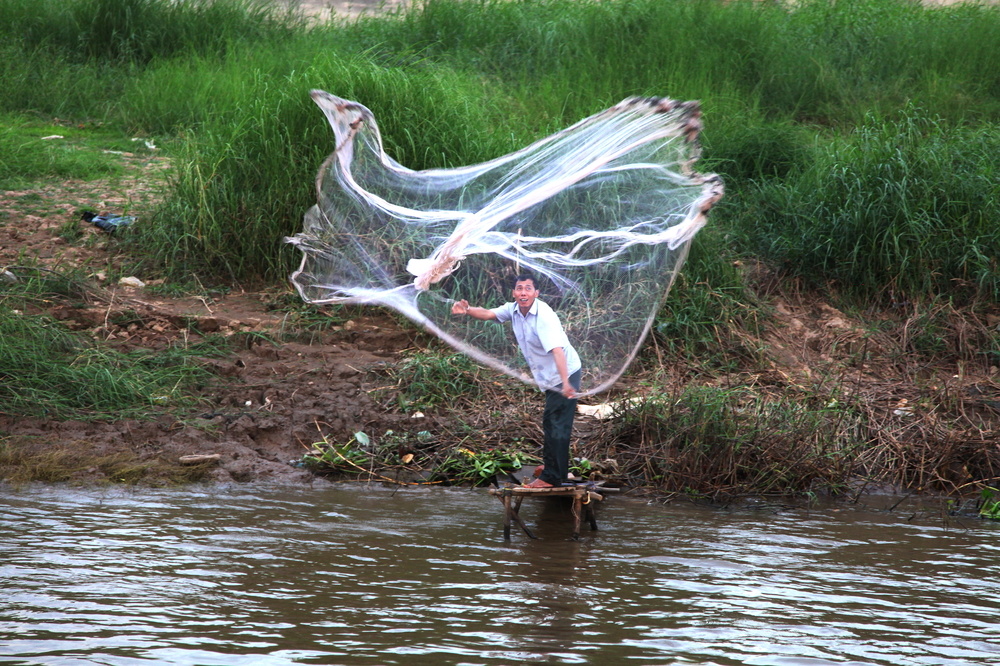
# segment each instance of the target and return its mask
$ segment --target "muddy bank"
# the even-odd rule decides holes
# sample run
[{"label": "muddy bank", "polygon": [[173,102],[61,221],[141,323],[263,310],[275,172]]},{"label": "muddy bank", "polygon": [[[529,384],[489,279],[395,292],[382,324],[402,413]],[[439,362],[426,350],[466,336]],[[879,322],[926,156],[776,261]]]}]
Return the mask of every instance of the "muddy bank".
[{"label": "muddy bank", "polygon": [[[329,322],[295,320],[290,289],[197,298],[164,298],[139,289],[93,287],[88,305],[49,300],[42,311],[73,330],[121,350],[157,350],[218,335],[228,341],[225,356],[203,359],[213,378],[199,390],[197,406],[183,410],[165,404],[151,419],[107,422],[27,418],[0,413],[0,477],[11,482],[132,483],[165,485],[195,481],[312,484],[326,477],[302,465],[303,457],[318,445],[347,445],[362,431],[381,446],[396,441],[400,448],[384,459],[414,461],[393,470],[396,481],[416,481],[455,450],[487,451],[513,445],[530,455],[540,452],[542,399],[534,390],[513,390],[491,371],[482,373],[483,395],[474,401],[454,396],[430,409],[413,409],[400,397],[407,387],[399,369],[415,351],[445,347],[394,314],[378,309],[355,308],[349,318],[328,312]],[[574,430],[573,454],[588,459],[603,478],[668,494],[692,492],[699,496],[739,494],[746,485],[763,488],[785,474],[801,477],[784,485],[798,492],[821,493],[839,485],[841,492],[880,493],[899,488],[923,492],[971,493],[1000,474],[1000,387],[995,366],[973,373],[971,363],[924,364],[917,375],[898,355],[899,342],[889,335],[872,336],[861,323],[812,295],[774,294],[767,299],[775,314],[758,339],[745,341],[764,353],[731,373],[713,373],[655,349],[638,361],[616,390],[585,401]],[[696,432],[698,448],[685,444],[683,398],[693,388],[722,395],[724,413],[753,444],[749,449],[723,437],[706,449],[705,431]],[[837,430],[814,432],[740,419],[755,404],[775,405],[826,404]],[[670,409],[611,421],[594,405],[620,397],[652,394],[673,404]],[[971,337],[967,320],[955,313],[956,336]],[[838,433],[854,438],[855,450],[841,444]],[[378,480],[385,474],[366,477],[361,469],[347,469],[353,476]],[[412,447],[416,438],[427,444],[421,452]],[[45,247],[43,234],[33,248]]]},{"label": "muddy bank", "polygon": [[[95,482],[120,480],[165,483],[201,478],[221,482],[242,481],[310,482],[313,475],[296,464],[317,440],[348,441],[355,431],[380,431],[409,424],[409,416],[388,410],[373,391],[378,370],[411,344],[415,331],[401,330],[392,318],[377,313],[349,321],[346,327],[311,342],[274,342],[279,322],[266,311],[259,294],[232,298],[239,306],[227,307],[228,302],[211,302],[212,315],[193,313],[199,308],[158,301],[157,306],[123,298],[118,307],[128,307],[130,322],[124,326],[109,323],[109,308],[60,308],[52,313],[71,328],[88,332],[122,350],[197,342],[204,334],[230,335],[232,353],[224,359],[204,359],[216,377],[203,390],[197,410],[180,414],[165,405],[163,415],[149,420],[125,420],[112,423],[37,419],[0,415],[0,441],[25,464],[40,468],[49,465],[59,481],[59,466],[66,480]],[[215,460],[194,467],[182,464],[182,458],[198,455],[218,456]],[[247,304],[256,302],[262,310],[254,316]],[[20,473],[9,469],[7,476],[17,479]]]}]

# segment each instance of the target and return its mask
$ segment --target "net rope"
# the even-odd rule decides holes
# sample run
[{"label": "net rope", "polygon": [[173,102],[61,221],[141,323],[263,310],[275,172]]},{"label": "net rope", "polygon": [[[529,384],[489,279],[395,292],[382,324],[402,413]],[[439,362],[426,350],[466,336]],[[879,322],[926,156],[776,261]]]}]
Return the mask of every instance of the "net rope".
[{"label": "net rope", "polygon": [[312,97],[333,127],[336,149],[322,164],[316,181],[317,203],[304,216],[303,231],[286,240],[302,250],[302,261],[290,280],[306,302],[380,305],[394,309],[476,360],[511,376],[533,383],[507,327],[451,315],[451,303],[463,299],[484,307],[496,307],[511,299],[512,278],[525,270],[537,276],[542,299],[555,310],[584,363],[582,397],[608,389],[634,359],[686,257],[693,237],[706,223],[706,214],[724,193],[720,177],[692,170],[699,155],[700,110],[697,102],[680,102],[665,98],[631,98],[511,154],[483,163],[459,168],[412,171],[386,155],[374,114],[361,104],[314,89]]}]

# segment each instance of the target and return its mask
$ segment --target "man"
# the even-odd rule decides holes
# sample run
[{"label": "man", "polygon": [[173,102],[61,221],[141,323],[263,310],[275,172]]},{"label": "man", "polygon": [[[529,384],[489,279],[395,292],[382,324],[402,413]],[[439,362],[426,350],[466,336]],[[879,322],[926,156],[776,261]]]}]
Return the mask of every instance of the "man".
[{"label": "man", "polygon": [[539,388],[545,391],[546,399],[543,421],[544,442],[543,447],[543,464],[539,478],[526,485],[533,488],[560,486],[566,481],[569,471],[569,449],[576,404],[575,396],[580,387],[581,365],[579,355],[570,343],[556,314],[547,304],[538,299],[539,291],[534,276],[520,273],[516,278],[513,290],[513,301],[492,309],[470,306],[466,299],[453,303],[452,310],[453,315],[464,315],[485,321],[510,322],[520,349]]}]

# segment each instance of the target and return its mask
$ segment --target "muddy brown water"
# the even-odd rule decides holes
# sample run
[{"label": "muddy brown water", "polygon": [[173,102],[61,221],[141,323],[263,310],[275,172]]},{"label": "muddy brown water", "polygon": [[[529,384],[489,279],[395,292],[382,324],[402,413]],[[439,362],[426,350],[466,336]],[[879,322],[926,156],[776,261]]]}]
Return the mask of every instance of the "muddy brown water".
[{"label": "muddy brown water", "polygon": [[1000,525],[967,519],[958,522],[933,510],[785,509],[763,505],[756,509],[724,510],[681,504],[660,505],[615,495],[598,509],[599,530],[572,541],[567,505],[551,499],[526,502],[522,511],[541,537],[533,542],[518,534],[504,543],[499,502],[480,489],[389,489],[348,483],[320,489],[253,486],[175,490],[0,489],[0,663],[73,665],[78,664],[547,664],[958,665],[1000,664]]}]

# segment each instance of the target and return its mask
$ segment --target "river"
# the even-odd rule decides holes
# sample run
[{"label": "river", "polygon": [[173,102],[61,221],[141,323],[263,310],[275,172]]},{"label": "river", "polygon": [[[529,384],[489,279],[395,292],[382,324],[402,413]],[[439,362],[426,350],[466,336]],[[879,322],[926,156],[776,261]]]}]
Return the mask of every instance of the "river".
[{"label": "river", "polygon": [[519,532],[503,542],[501,504],[483,489],[390,489],[356,483],[310,488],[243,486],[157,490],[40,488],[0,489],[0,664],[197,664],[201,665],[386,664],[816,665],[1000,665],[1000,524],[952,519],[940,512],[827,507],[816,509],[765,506],[728,510],[611,496],[598,510],[599,529],[573,541],[567,504],[552,499],[526,501],[522,513],[541,537],[533,542]]}]

